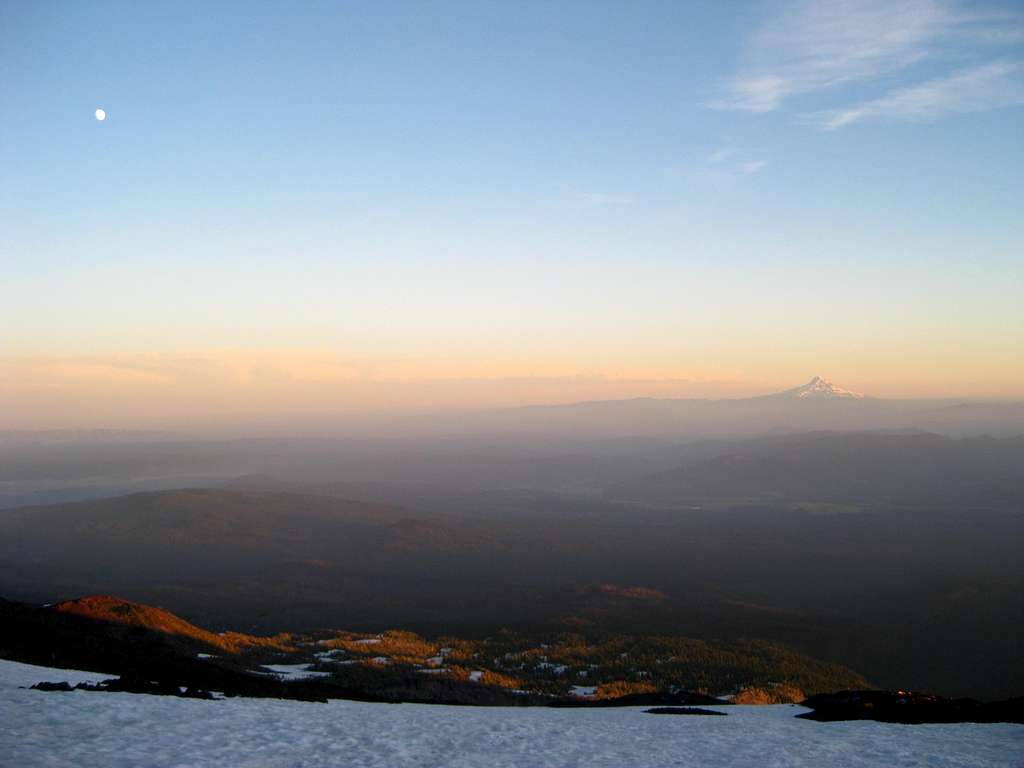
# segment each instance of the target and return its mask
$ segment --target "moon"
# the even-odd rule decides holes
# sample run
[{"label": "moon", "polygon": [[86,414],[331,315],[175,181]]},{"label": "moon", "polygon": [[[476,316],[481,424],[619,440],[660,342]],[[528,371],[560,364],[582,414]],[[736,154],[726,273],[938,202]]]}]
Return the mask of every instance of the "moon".
[{"label": "moon", "polygon": [[106,118],[106,114],[105,109],[99,108],[95,110],[95,117],[97,121],[104,121]]}]

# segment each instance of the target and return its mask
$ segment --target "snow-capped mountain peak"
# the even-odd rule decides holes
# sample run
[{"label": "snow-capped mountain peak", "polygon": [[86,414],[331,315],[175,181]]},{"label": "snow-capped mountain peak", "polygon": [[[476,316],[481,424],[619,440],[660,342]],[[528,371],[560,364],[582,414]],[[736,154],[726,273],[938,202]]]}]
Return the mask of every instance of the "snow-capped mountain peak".
[{"label": "snow-capped mountain peak", "polygon": [[831,399],[835,398],[850,399],[863,399],[864,395],[838,387],[830,381],[821,377],[815,376],[808,383],[783,393],[798,399]]}]

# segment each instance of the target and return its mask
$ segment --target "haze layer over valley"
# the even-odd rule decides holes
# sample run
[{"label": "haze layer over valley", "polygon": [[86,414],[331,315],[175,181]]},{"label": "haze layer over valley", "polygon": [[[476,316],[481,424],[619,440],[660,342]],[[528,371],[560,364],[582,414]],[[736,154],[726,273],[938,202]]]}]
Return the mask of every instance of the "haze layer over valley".
[{"label": "haze layer over valley", "polygon": [[[6,510],[0,513],[0,595],[43,602],[105,592],[161,606],[213,627],[270,632],[325,625],[368,631],[398,626],[428,633],[485,634],[503,628],[590,633],[676,634],[705,639],[751,637],[785,643],[818,658],[845,664],[877,684],[980,696],[1010,695],[1024,685],[1016,665],[1024,619],[1024,574],[1016,552],[1024,530],[1024,436],[1012,437],[1019,404],[942,404],[871,399],[816,378],[804,386],[760,398],[714,401],[622,401],[477,413],[474,421],[448,416],[446,436],[427,436],[417,420],[406,437],[394,423],[375,437],[272,437],[225,440],[131,433],[9,434],[3,442]],[[850,431],[839,427],[874,420],[881,429]],[[1000,437],[985,433],[998,414]],[[445,432],[439,416],[430,429]]]}]

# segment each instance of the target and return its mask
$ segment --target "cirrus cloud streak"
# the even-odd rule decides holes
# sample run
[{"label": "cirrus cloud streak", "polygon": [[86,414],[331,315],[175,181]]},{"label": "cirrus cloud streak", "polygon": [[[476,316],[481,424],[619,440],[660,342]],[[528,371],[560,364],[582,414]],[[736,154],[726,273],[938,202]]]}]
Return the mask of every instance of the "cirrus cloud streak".
[{"label": "cirrus cloud streak", "polygon": [[[841,91],[842,86],[886,81],[889,89],[881,95],[850,106],[809,113],[810,122],[831,130],[870,118],[928,120],[956,112],[977,112],[1021,103],[1022,84],[1019,57],[993,60],[992,48],[1019,45],[1024,39],[1024,22],[1019,14],[964,6],[951,0],[907,0],[898,4],[883,0],[801,0],[790,3],[752,35],[738,73],[724,83],[707,107],[756,113],[774,112],[792,100]],[[955,61],[959,68],[936,77],[934,71]],[[922,81],[918,65],[926,61],[933,75]],[[898,88],[890,84],[898,77],[904,81]]]},{"label": "cirrus cloud streak", "polygon": [[828,130],[835,130],[854,123],[874,119],[897,119],[917,121],[930,121],[949,114],[987,111],[1002,107],[1024,104],[1024,67],[1018,62],[995,62],[963,71],[947,77],[934,79],[918,85],[893,90],[883,97],[848,108],[817,113],[810,118]]}]

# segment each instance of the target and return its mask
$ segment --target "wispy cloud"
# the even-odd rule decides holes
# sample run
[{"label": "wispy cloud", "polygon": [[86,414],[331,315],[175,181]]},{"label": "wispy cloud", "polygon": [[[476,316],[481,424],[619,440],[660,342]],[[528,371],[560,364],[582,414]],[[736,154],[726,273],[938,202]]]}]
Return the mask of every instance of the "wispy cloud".
[{"label": "wispy cloud", "polygon": [[715,165],[722,163],[739,153],[739,149],[727,146],[719,149],[709,155],[706,161],[708,164]]},{"label": "wispy cloud", "polygon": [[758,172],[767,165],[767,161],[760,159],[743,159],[744,155],[749,158],[750,154],[735,146],[725,146],[711,153],[705,160],[708,172],[714,174],[718,179],[739,174],[752,174]]},{"label": "wispy cloud", "polygon": [[709,107],[762,113],[776,110],[791,98],[830,90],[845,84],[870,81],[903,70],[918,62],[966,45],[984,46],[1012,44],[1021,34],[1021,18],[1001,12],[966,12],[951,0],[801,0],[786,5],[781,13],[763,25],[750,40],[745,59],[737,74],[724,83],[717,97],[708,103]]},{"label": "wispy cloud", "polygon": [[893,90],[883,97],[843,109],[816,113],[809,117],[827,130],[835,130],[854,123],[871,119],[897,119],[921,121],[933,120],[948,114],[985,111],[1001,107],[1024,104],[1024,66],[1015,62],[996,62],[962,71],[947,77],[934,79],[918,85]]}]

